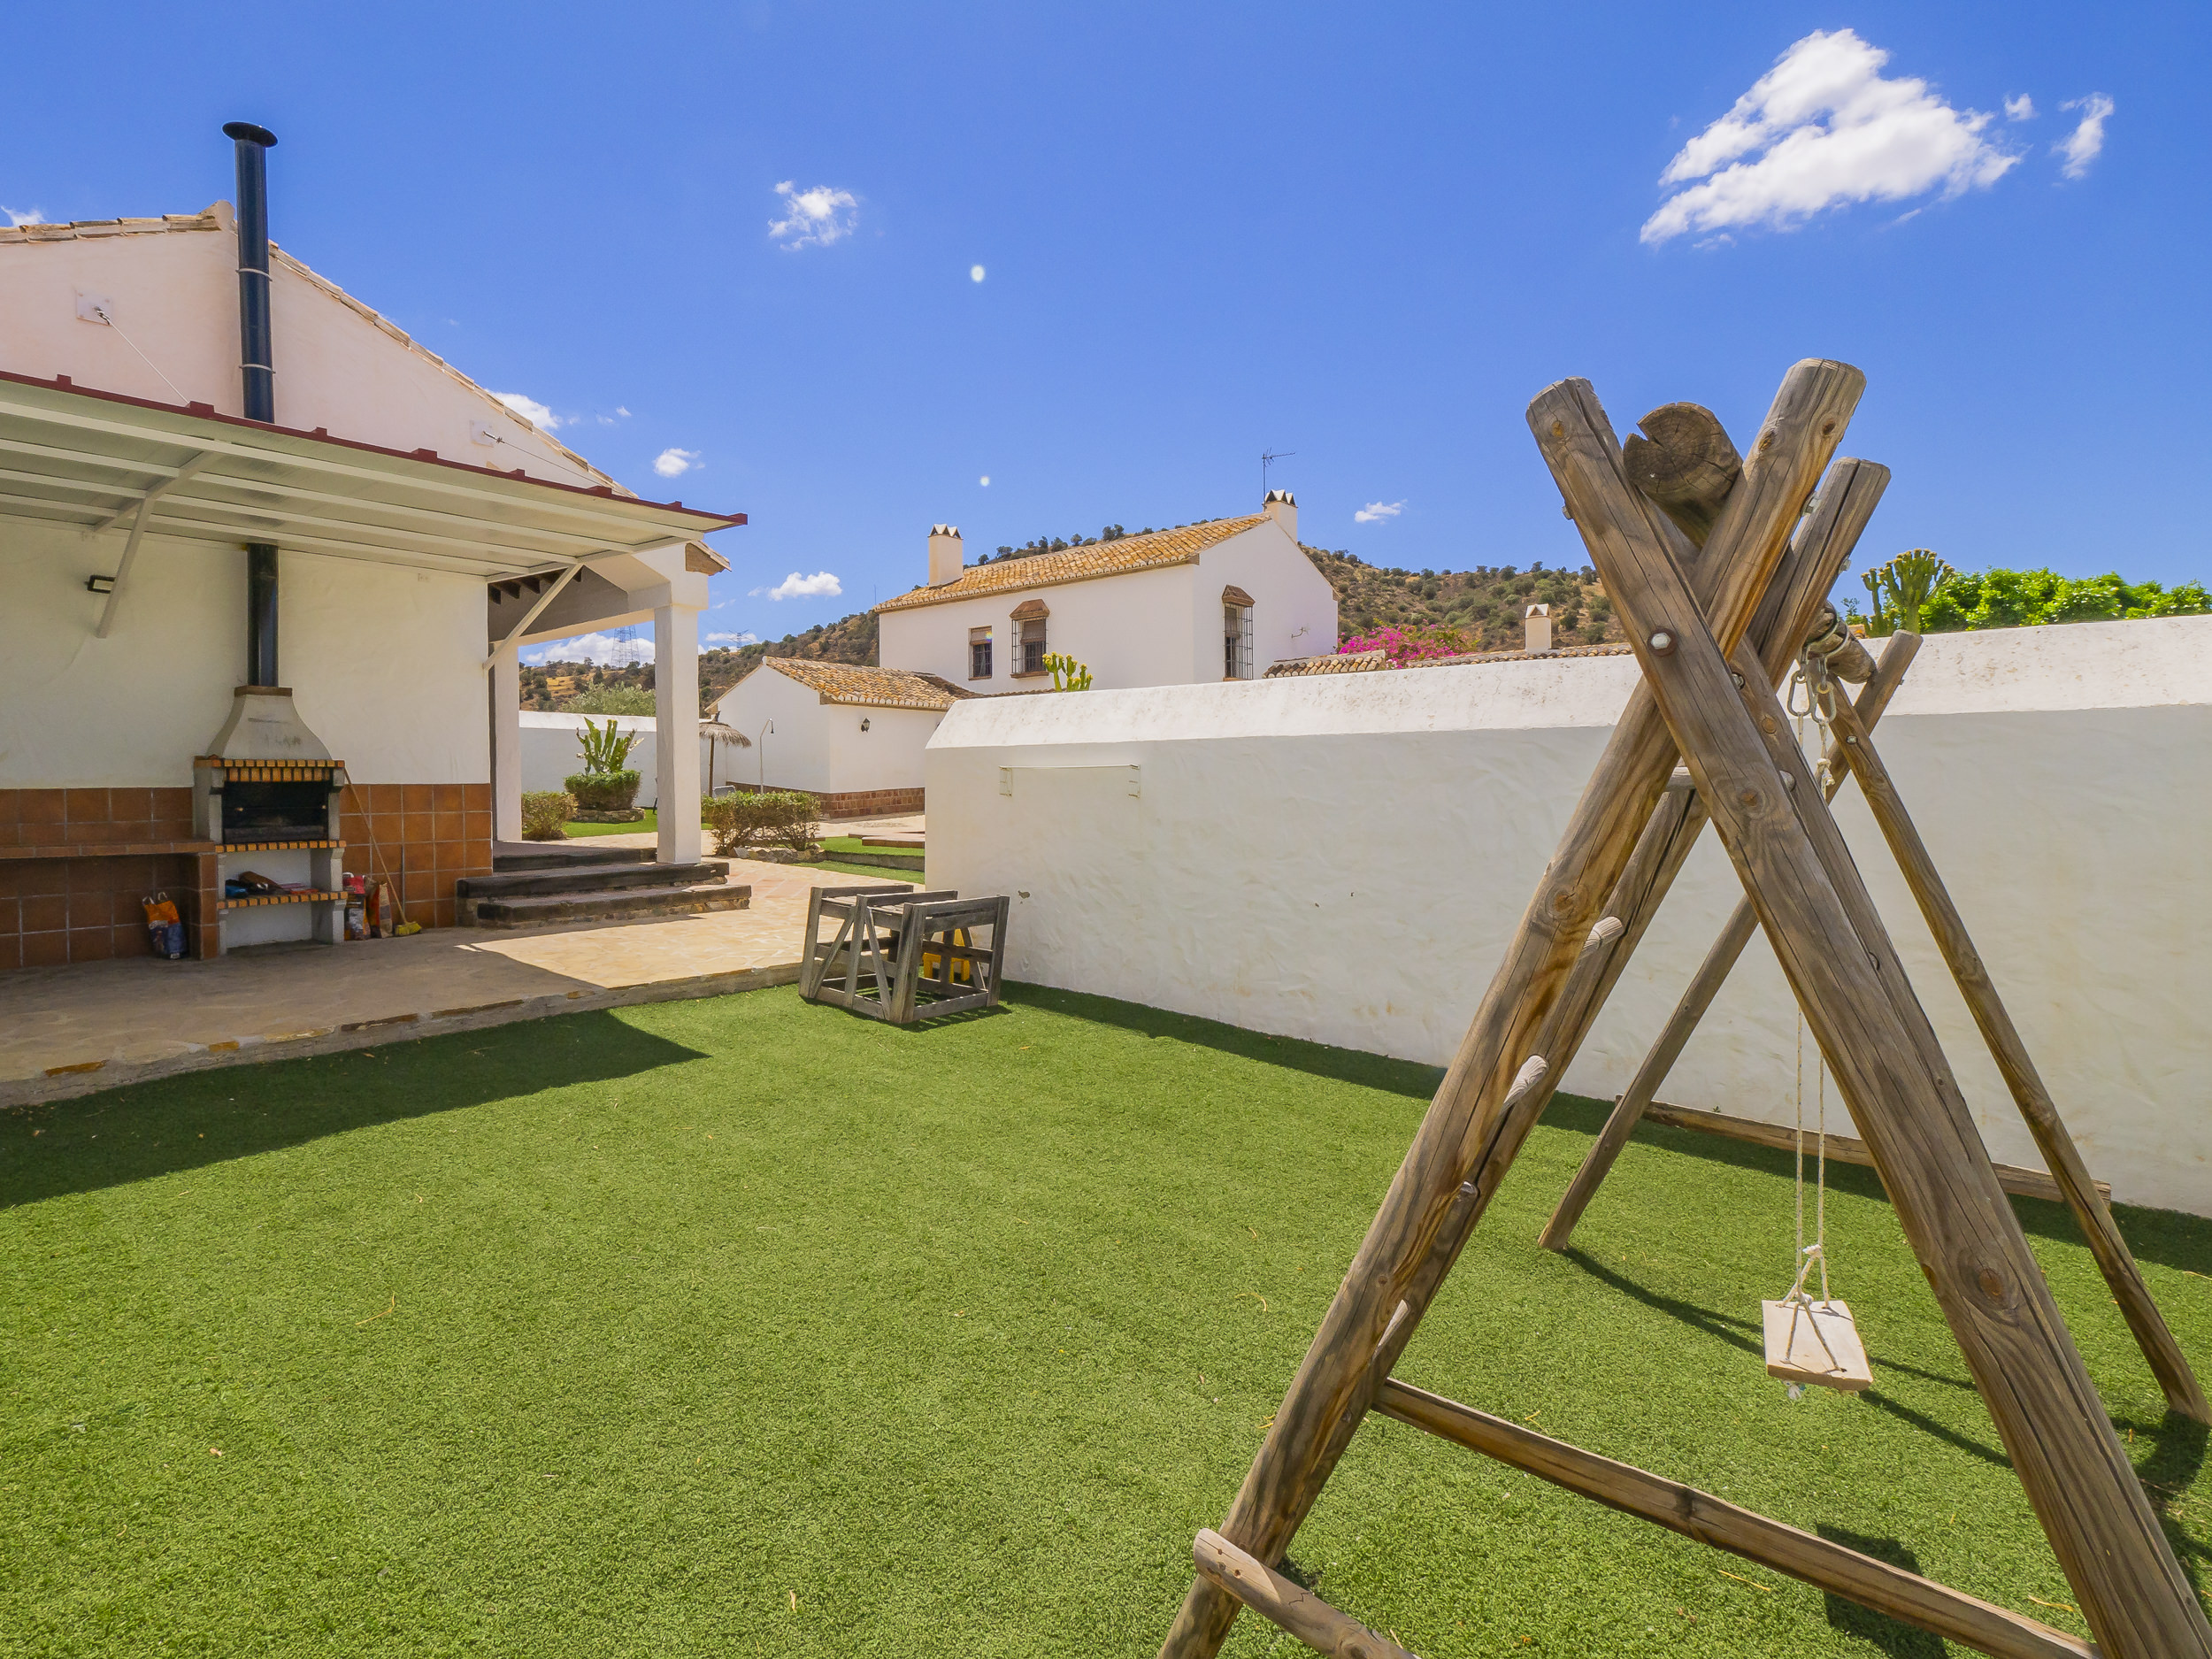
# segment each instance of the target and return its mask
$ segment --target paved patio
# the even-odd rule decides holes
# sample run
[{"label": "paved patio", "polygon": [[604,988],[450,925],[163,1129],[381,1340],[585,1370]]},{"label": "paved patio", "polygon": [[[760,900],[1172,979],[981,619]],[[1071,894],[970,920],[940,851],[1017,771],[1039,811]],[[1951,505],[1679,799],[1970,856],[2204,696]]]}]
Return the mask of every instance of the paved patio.
[{"label": "paved patio", "polygon": [[815,885],[851,885],[849,877],[808,868],[730,859],[729,881],[752,887],[749,908],[697,916],[505,932],[442,928],[401,939],[261,948],[207,961],[124,960],[13,972],[0,980],[8,1018],[0,1033],[0,1107],[51,1100],[182,1071],[342,1049],[581,1010],[722,994],[795,981],[808,892]]}]

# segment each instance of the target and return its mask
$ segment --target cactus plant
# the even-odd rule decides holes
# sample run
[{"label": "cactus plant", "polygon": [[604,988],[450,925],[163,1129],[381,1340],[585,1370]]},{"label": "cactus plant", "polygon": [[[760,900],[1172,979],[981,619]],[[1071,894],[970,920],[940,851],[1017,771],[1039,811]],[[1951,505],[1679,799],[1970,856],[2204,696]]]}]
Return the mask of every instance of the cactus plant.
[{"label": "cactus plant", "polygon": [[581,745],[580,756],[585,762],[587,773],[617,773],[625,771],[625,763],[631,750],[640,740],[640,733],[618,730],[615,717],[609,716],[603,730],[594,726],[588,718],[585,719],[580,734]]},{"label": "cactus plant", "polygon": [[1956,572],[1929,549],[1914,549],[1904,552],[1867,576],[1868,586],[1876,592],[1878,620],[1886,620],[1893,630],[1922,633],[1923,613],[1932,597]]},{"label": "cactus plant", "polygon": [[1091,688],[1094,678],[1087,667],[1070,656],[1048,653],[1042,659],[1043,666],[1053,675],[1055,691],[1078,691]]}]

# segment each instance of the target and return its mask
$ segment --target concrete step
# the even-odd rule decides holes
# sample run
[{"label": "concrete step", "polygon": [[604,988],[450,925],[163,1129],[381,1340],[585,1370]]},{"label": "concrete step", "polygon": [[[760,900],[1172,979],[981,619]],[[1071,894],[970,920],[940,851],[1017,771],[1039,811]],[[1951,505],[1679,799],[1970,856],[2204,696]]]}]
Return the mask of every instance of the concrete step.
[{"label": "concrete step", "polygon": [[517,843],[495,842],[494,869],[500,872],[580,868],[652,863],[656,855],[652,849],[616,847],[593,847],[588,843],[533,842]]},{"label": "concrete step", "polygon": [[712,860],[684,864],[611,864],[519,872],[503,871],[488,877],[465,877],[456,883],[457,897],[466,900],[535,897],[655,887],[695,886],[726,879],[729,870],[726,861]]},{"label": "concrete step", "polygon": [[496,930],[578,922],[628,922],[656,917],[700,914],[713,911],[749,908],[750,886],[716,881],[680,887],[662,887],[473,901],[476,926]]},{"label": "concrete step", "polygon": [[910,872],[918,880],[924,870],[924,859],[919,856],[904,856],[870,849],[863,851],[826,851],[821,856],[831,862],[879,868],[902,872]]}]

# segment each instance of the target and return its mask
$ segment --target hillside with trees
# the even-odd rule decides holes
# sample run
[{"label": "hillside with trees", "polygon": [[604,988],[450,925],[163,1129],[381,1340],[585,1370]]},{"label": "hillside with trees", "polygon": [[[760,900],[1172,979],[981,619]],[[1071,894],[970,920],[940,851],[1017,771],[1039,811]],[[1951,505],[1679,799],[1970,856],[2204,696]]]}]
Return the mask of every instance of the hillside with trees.
[{"label": "hillside with trees", "polygon": [[1461,572],[1373,566],[1348,552],[1305,547],[1305,553],[1335,588],[1340,611],[1340,641],[1386,627],[1432,635],[1467,651],[1519,650],[1526,605],[1539,602],[1550,605],[1555,647],[1620,641],[1624,635],[1593,570],[1548,569],[1539,561],[1524,569],[1513,565],[1481,566]]}]

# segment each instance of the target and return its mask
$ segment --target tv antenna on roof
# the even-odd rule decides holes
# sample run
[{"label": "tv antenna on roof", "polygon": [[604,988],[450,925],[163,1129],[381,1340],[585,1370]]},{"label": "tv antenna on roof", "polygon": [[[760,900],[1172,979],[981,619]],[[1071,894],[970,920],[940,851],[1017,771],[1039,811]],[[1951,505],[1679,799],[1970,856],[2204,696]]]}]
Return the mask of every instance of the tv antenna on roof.
[{"label": "tv antenna on roof", "polygon": [[1275,460],[1292,456],[1298,452],[1277,452],[1271,451],[1263,451],[1260,458],[1263,465],[1263,498],[1269,488],[1269,470]]}]

